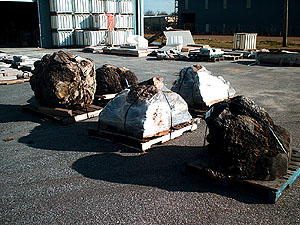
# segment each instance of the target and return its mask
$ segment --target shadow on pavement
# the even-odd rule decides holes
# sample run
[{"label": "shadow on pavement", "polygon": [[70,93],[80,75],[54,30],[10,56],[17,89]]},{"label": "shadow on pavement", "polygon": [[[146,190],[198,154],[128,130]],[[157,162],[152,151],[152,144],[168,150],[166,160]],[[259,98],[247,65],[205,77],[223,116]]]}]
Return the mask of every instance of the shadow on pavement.
[{"label": "shadow on pavement", "polygon": [[13,105],[0,105],[1,114],[0,115],[0,123],[28,121],[40,124],[30,131],[29,135],[19,138],[18,142],[29,146],[38,150],[36,151],[45,150],[83,152],[93,152],[97,154],[87,156],[79,159],[72,164],[73,169],[87,178],[123,184],[130,184],[155,187],[169,191],[175,191],[206,193],[213,193],[235,199],[239,201],[251,204],[258,204],[265,203],[265,201],[256,197],[237,188],[223,186],[207,179],[201,179],[192,175],[184,173],[184,163],[193,161],[201,157],[201,151],[204,147],[167,145],[158,145],[150,150],[146,153],[142,153],[135,149],[108,141],[88,138],[88,129],[97,127],[97,119],[72,124],[63,126],[51,121],[43,121],[40,117],[27,113],[21,112],[21,106]]},{"label": "shadow on pavement", "polygon": [[244,65],[249,66],[255,66],[253,65],[257,66],[257,64],[255,64],[255,59],[254,61],[244,60],[238,60],[236,61],[232,61],[231,63]]},{"label": "shadow on pavement", "polygon": [[31,114],[25,113],[22,112],[22,107],[19,105],[10,105],[0,104],[0,124],[2,123],[15,122],[30,121],[38,123],[42,123],[43,121],[37,117]]},{"label": "shadow on pavement", "polygon": [[[21,122],[31,122],[35,123],[34,127],[28,135],[25,130],[26,136],[18,137],[18,142],[28,145],[32,148],[48,150],[66,151],[85,152],[119,152],[121,147],[123,152],[136,152],[135,149],[128,148],[103,140],[94,140],[88,137],[88,128],[97,128],[97,118],[93,121],[88,121],[71,124],[63,126],[56,122],[45,118],[43,118],[31,113],[23,112],[21,105],[8,105],[0,104],[0,131],[5,132],[10,129],[10,123],[18,123],[18,130],[23,131],[21,130],[27,126]],[[12,132],[11,136],[15,136]]]},{"label": "shadow on pavement", "polygon": [[93,139],[88,136],[88,129],[97,127],[97,121],[91,121],[79,122],[72,124],[63,126],[51,121],[53,123],[52,126],[47,126],[41,125],[33,129],[28,136],[25,136],[19,139],[19,142],[26,144],[33,148],[48,150],[64,151],[85,152],[122,152],[127,153],[136,152],[136,150],[129,148],[104,140]]},{"label": "shadow on pavement", "polygon": [[242,60],[238,60],[236,61],[230,62],[233,63],[249,66],[252,67],[250,66],[255,66],[270,67],[282,67],[280,68],[288,67],[292,67],[290,66],[285,64],[281,65],[275,64],[261,63],[259,64],[255,62],[257,61]]},{"label": "shadow on pavement", "polygon": [[106,153],[88,156],[75,161],[72,166],[73,169],[87,178],[123,184],[130,184],[155,187],[169,191],[176,192],[188,192],[209,193],[213,193],[231,198],[250,204],[261,204],[266,203],[266,201],[251,194],[243,192],[241,189],[233,187],[225,187],[210,180],[205,178],[201,179],[194,175],[184,173],[184,163],[193,161],[199,157],[201,157],[201,151],[204,147],[160,146],[150,150],[150,151],[145,154],[132,156],[126,156],[116,153]]}]

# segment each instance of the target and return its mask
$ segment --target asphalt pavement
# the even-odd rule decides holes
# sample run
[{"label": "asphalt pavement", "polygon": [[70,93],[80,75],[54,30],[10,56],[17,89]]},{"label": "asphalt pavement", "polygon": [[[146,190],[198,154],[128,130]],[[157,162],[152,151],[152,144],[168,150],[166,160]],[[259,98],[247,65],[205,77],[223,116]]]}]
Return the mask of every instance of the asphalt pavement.
[{"label": "asphalt pavement", "polygon": [[[26,83],[0,86],[0,191],[1,195],[0,212],[0,224],[281,224],[300,224],[300,178],[292,185],[275,204],[271,204],[254,192],[233,186],[226,187],[213,181],[189,174],[184,173],[184,163],[197,160],[203,147],[205,122],[201,121],[198,129],[164,144],[156,145],[146,153],[142,153],[132,148],[108,141],[92,139],[88,137],[88,128],[96,128],[97,118],[63,126],[32,114],[21,112],[21,106],[26,104],[33,96],[30,84]],[[224,61],[213,63],[199,63],[215,74],[221,75],[236,89],[237,93],[249,97],[268,111],[275,123],[288,129],[292,135],[292,144],[294,148],[300,148],[300,67],[281,67],[269,65],[260,65],[248,66],[253,60],[242,59],[238,61]],[[164,83],[170,88],[182,68],[196,63],[181,61],[159,61],[153,58],[140,58],[111,55],[84,53],[79,49],[64,49],[69,52],[93,59],[97,69],[106,63],[128,68],[134,72],[141,81],[157,76],[164,78]],[[41,58],[44,54],[58,51],[54,49],[23,48],[19,49],[4,48],[1,51],[11,55],[24,55]]]}]

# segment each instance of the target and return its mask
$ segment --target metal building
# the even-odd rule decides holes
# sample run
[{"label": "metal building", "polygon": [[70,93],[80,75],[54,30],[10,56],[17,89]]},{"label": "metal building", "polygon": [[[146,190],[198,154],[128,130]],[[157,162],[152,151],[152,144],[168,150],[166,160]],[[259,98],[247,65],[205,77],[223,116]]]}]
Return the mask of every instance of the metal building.
[{"label": "metal building", "polygon": [[168,25],[168,16],[162,15],[160,16],[144,16],[145,32],[151,34],[157,32],[162,32]]},{"label": "metal building", "polygon": [[10,14],[2,13],[2,23],[0,35],[0,46],[10,47],[27,46],[37,46],[45,48],[54,47],[96,45],[104,42],[107,44],[121,44],[125,42],[128,35],[133,34],[144,35],[143,6],[143,0],[11,0],[9,1],[0,1],[0,7],[3,12],[11,12]]},{"label": "metal building", "polygon": [[[232,34],[238,32],[253,32],[258,33],[261,35],[280,35],[283,30],[284,16],[284,0],[179,0],[178,7],[179,27],[185,29],[189,29],[195,33],[210,34]],[[300,0],[289,0],[289,36],[300,36],[300,20],[298,14],[300,10]]]}]

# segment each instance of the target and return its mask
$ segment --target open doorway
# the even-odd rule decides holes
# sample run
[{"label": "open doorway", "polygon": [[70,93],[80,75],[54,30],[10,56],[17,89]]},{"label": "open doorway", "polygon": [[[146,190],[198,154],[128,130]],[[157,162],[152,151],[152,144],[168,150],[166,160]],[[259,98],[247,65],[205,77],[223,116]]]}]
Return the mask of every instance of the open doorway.
[{"label": "open doorway", "polygon": [[195,13],[181,13],[181,22],[182,28],[186,30],[190,30],[191,32],[195,32]]},{"label": "open doorway", "polygon": [[2,12],[0,17],[1,21],[0,44],[1,47],[39,47],[39,31],[38,8],[36,2],[27,2],[5,1],[0,1],[0,7]]}]

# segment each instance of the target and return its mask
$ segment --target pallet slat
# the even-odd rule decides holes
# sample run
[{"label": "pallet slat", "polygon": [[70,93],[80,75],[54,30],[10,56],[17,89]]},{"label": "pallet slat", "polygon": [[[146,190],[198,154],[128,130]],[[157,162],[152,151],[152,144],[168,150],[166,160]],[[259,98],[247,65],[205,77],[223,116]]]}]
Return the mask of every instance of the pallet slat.
[{"label": "pallet slat", "polygon": [[[300,163],[294,161],[294,157],[291,158],[291,163],[288,170],[286,175],[273,181],[248,180],[242,180],[234,181],[238,184],[242,184],[248,186],[246,187],[251,187],[252,191],[256,190],[260,190],[265,193],[266,190],[268,196],[264,196],[272,203],[275,203],[282,195],[285,189],[292,186],[292,185],[297,179],[300,175]],[[186,164],[186,171],[196,172],[201,176],[206,176],[205,170],[205,166],[203,164],[203,160],[204,159],[189,163]],[[294,150],[294,152],[299,153],[299,150]]]},{"label": "pallet slat", "polygon": [[235,61],[243,58],[241,57],[243,56],[231,55],[224,55],[223,58],[224,56],[224,60],[231,60]]},{"label": "pallet slat", "polygon": [[67,117],[72,116],[72,110],[70,110],[59,108],[55,108],[41,107],[37,107],[36,110],[37,110],[41,113],[49,114],[52,115],[56,116]]},{"label": "pallet slat", "polygon": [[103,108],[98,106],[90,106],[85,110],[71,110],[59,108],[42,107],[29,104],[27,105],[22,106],[22,110],[26,112],[29,112],[37,114],[43,117],[49,118],[62,124],[68,124],[85,120],[91,118],[96,117],[99,115]]},{"label": "pallet slat", "polygon": [[141,57],[145,57],[149,55],[152,51],[144,50],[130,49],[114,48],[103,48],[103,53],[108,54],[126,55],[131,56]]},{"label": "pallet slat", "polygon": [[180,129],[169,131],[171,132],[167,134],[159,137],[155,137],[147,139],[142,140],[135,137],[130,136],[123,134],[113,132],[104,130],[89,129],[89,136],[95,138],[99,139],[103,139],[112,141],[116,141],[120,143],[121,144],[127,145],[131,147],[135,147],[139,149],[140,150],[145,151],[151,148],[153,144],[164,143],[171,140],[176,138],[182,136],[184,132],[191,131],[193,131],[197,129],[198,125],[197,125],[199,120],[194,120],[191,124],[187,125]]},{"label": "pallet slat", "polygon": [[27,82],[31,79],[26,79],[20,78],[22,79],[8,80],[2,80],[0,81],[0,85],[5,85],[20,84],[26,82]]}]

